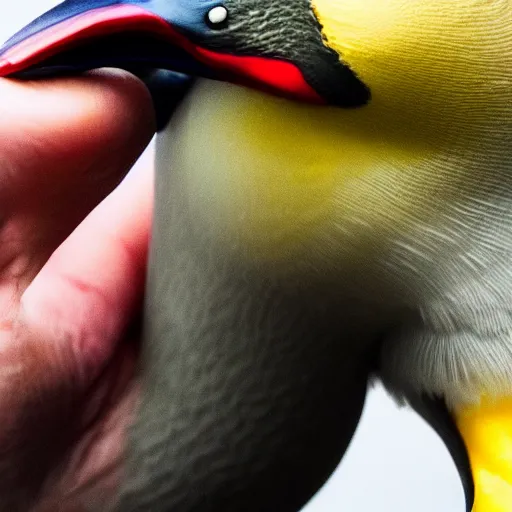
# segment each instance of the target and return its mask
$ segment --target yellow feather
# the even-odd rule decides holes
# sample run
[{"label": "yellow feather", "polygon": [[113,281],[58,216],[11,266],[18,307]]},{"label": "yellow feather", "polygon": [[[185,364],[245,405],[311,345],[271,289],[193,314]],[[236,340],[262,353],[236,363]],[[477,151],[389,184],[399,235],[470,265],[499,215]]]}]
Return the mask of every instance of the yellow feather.
[{"label": "yellow feather", "polygon": [[484,396],[479,404],[465,406],[456,414],[458,426],[468,446],[475,485],[475,502],[472,512],[507,512],[512,510],[512,398],[496,400]]},{"label": "yellow feather", "polygon": [[512,59],[512,3],[508,0],[313,0],[314,11],[323,28],[326,44],[337,52],[345,63],[370,87],[373,97],[374,118],[417,131],[417,123],[423,124],[422,137],[430,136],[437,140],[444,130],[458,130],[457,136],[468,136],[476,129],[482,129],[494,122],[493,116],[510,115]]}]

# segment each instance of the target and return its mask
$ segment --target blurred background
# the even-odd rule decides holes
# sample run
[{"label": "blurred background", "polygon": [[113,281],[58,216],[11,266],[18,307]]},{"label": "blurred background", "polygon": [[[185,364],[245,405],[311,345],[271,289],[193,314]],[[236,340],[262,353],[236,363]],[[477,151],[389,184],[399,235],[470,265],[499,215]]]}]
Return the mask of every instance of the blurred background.
[{"label": "blurred background", "polygon": [[[377,386],[369,392],[362,420],[346,455],[336,471],[320,491],[301,512],[462,512],[464,508],[464,496],[457,472],[446,449],[435,433],[413,412],[406,408],[398,408],[381,387]],[[3,0],[0,9],[0,42],[4,40],[34,18],[60,2],[53,0]],[[154,150],[151,145],[147,150],[146,157]]]}]

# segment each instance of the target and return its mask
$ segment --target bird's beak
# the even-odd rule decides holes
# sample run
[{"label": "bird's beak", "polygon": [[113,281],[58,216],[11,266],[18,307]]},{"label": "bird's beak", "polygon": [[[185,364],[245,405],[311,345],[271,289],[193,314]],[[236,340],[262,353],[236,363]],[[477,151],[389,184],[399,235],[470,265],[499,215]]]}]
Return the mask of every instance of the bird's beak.
[{"label": "bird's beak", "polygon": [[512,398],[492,399],[484,396],[478,404],[464,406],[456,409],[454,414],[458,428],[464,440],[469,456],[474,483],[475,498],[472,512],[510,512],[512,508]]},{"label": "bird's beak", "polygon": [[116,0],[67,0],[31,23],[8,41],[0,51],[0,76],[11,76],[25,78],[33,78],[78,72],[101,67],[118,67],[134,72],[151,69],[167,69],[191,75],[234,82],[306,102],[325,103],[322,97],[307,82],[298,67],[292,62],[260,56],[235,55],[205,48],[194,42],[194,9],[181,0],[120,2]]}]

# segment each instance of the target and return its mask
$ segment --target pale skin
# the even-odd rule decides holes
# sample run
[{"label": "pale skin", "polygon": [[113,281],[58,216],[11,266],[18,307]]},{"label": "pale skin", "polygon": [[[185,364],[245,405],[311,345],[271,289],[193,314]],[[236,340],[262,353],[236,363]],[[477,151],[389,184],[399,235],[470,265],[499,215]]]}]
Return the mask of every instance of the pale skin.
[{"label": "pale skin", "polygon": [[63,511],[108,510],[115,501],[116,490],[122,478],[122,456],[137,397],[134,367],[137,360],[138,331],[152,212],[152,170],[149,162],[117,186],[149,141],[155,130],[150,96],[140,82],[124,73],[104,71],[77,78],[28,83],[0,79],[0,339],[0,510]]}]

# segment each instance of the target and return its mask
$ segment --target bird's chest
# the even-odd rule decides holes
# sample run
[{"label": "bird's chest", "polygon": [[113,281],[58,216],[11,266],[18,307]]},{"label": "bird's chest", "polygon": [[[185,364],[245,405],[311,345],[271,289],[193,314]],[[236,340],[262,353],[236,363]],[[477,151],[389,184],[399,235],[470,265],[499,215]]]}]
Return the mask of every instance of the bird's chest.
[{"label": "bird's chest", "polygon": [[173,182],[194,223],[203,235],[250,264],[261,265],[269,272],[327,276],[334,282],[334,276],[343,280],[345,289],[351,284],[367,297],[375,286],[382,295],[386,289],[395,295],[402,293],[396,287],[419,261],[427,263],[435,244],[415,239],[424,227],[436,230],[460,178],[455,171],[450,177],[450,163],[443,157],[437,168],[432,155],[435,148],[397,142],[374,133],[366,124],[363,130],[357,112],[337,112],[288,103],[239,88],[205,82],[196,89],[159,142],[161,149],[169,157]]}]

